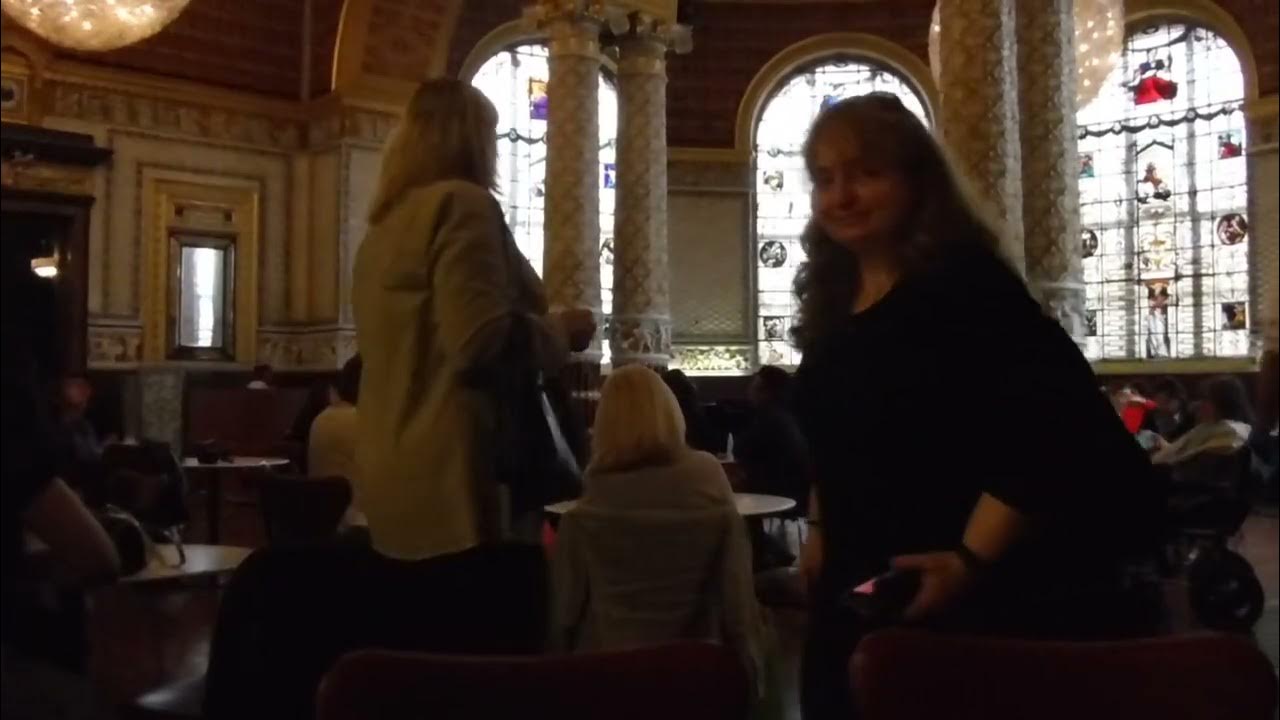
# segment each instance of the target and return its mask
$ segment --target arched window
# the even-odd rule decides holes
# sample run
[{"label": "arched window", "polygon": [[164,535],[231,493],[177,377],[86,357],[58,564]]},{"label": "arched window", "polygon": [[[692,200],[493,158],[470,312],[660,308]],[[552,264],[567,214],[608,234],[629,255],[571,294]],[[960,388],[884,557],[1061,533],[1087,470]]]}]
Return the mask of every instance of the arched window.
[{"label": "arched window", "polygon": [[757,363],[792,366],[800,361],[800,353],[789,344],[789,331],[797,308],[792,290],[795,274],[804,257],[799,241],[810,214],[809,182],[801,153],[809,126],[823,107],[842,98],[876,92],[890,92],[901,98],[905,106],[928,123],[924,104],[915,90],[904,78],[880,65],[860,59],[841,58],[810,66],[790,75],[764,105],[755,134],[756,212],[755,216],[757,312]]},{"label": "arched window", "polygon": [[[546,46],[541,44],[522,44],[497,53],[484,63],[472,79],[472,84],[483,92],[496,107],[498,114],[498,167],[499,199],[517,244],[538,273],[542,275],[544,238],[544,208],[546,157],[548,54]],[[600,149],[598,181],[600,185],[600,257],[602,310],[607,316],[612,310],[615,155],[617,124],[617,99],[615,87],[602,76],[599,88],[599,117]],[[602,362],[608,364],[608,348],[606,343]]]},{"label": "arched window", "polygon": [[1092,359],[1216,357],[1243,356],[1249,352],[1248,327],[1250,323],[1246,162],[1244,155],[1243,82],[1240,61],[1220,36],[1200,27],[1175,22],[1143,26],[1127,38],[1120,61],[1095,100],[1079,111],[1079,175],[1083,267],[1086,285],[1087,355]]}]

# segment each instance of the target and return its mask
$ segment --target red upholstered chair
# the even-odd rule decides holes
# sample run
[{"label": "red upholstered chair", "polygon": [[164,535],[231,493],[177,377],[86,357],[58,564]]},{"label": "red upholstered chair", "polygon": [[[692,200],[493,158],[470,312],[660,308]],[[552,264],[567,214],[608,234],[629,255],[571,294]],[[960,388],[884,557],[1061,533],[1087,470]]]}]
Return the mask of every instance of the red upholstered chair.
[{"label": "red upholstered chair", "polygon": [[1039,720],[1129,720],[1136,717],[1164,720],[1272,720],[1276,708],[1277,678],[1267,658],[1252,643],[1238,636],[1203,634],[1129,641],[1088,643],[1047,642],[941,636],[917,631],[894,630],[871,634],[859,646],[851,662],[852,683],[866,720],[1022,720],[1030,717]]},{"label": "red upholstered chair", "polygon": [[363,650],[346,656],[326,675],[318,694],[318,720],[350,720],[373,718],[384,720],[506,720],[512,718],[554,718],[558,720],[742,720],[748,713],[749,684],[737,656],[724,647],[705,643],[685,643],[610,653],[514,658],[465,657]]}]

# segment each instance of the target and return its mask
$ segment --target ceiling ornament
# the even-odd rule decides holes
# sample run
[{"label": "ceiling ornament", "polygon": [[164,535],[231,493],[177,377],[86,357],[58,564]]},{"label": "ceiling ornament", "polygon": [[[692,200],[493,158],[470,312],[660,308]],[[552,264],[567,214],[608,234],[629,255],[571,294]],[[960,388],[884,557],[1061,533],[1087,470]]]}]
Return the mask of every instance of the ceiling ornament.
[{"label": "ceiling ornament", "polygon": [[188,4],[189,0],[0,0],[0,6],[15,21],[42,38],[57,46],[81,51],[108,51],[132,44],[154,35],[176,18]]}]

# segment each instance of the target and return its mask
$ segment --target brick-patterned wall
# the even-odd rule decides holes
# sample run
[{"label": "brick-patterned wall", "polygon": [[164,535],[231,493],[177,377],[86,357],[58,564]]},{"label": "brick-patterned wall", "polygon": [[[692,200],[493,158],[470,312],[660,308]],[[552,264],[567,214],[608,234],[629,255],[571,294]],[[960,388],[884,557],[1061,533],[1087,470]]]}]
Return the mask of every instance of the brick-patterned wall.
[{"label": "brick-patterned wall", "polygon": [[1276,38],[1280,30],[1280,3],[1275,0],[1216,0],[1217,4],[1230,13],[1242,28],[1252,48],[1258,68],[1259,96],[1266,96],[1280,91],[1280,41]]},{"label": "brick-patterned wall", "polygon": [[297,0],[252,0],[253,10],[248,12],[246,0],[192,0],[182,14],[158,34],[139,43],[104,53],[65,53],[83,61],[288,98],[299,96],[302,19],[302,3]]},{"label": "brick-patterned wall", "polygon": [[859,32],[876,35],[898,44],[927,61],[928,27],[934,0],[901,0],[875,3],[819,2],[801,5],[753,3],[747,6],[730,3],[704,3],[698,6],[693,53],[672,57],[669,64],[669,102],[668,137],[671,146],[732,147],[739,103],[752,79],[770,59],[791,45],[817,35],[834,32]]},{"label": "brick-patterned wall", "polygon": [[465,5],[460,15],[450,43],[445,70],[447,76],[456,76],[469,53],[484,36],[496,28],[521,16],[522,9],[526,3],[522,0],[487,0],[483,2],[472,2]]}]

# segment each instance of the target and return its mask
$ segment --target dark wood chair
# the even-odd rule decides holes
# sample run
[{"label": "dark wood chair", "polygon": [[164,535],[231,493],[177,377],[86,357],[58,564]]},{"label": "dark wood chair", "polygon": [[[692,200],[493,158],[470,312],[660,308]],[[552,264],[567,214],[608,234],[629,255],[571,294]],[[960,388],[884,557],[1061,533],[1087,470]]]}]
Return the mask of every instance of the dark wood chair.
[{"label": "dark wood chair", "polygon": [[656,720],[743,720],[748,713],[749,683],[737,655],[725,647],[706,643],[683,643],[628,651],[561,656],[486,658],[363,650],[346,656],[325,676],[318,693],[318,720],[354,720],[358,718],[458,720],[494,720],[520,717],[565,720]]},{"label": "dark wood chair", "polygon": [[312,478],[273,474],[262,479],[259,488],[259,501],[268,544],[274,545],[291,545],[325,543],[336,539],[340,523],[352,499],[352,490],[348,480],[341,477]]},{"label": "dark wood chair", "polygon": [[1079,643],[943,636],[920,631],[892,630],[871,634],[859,646],[851,661],[852,682],[865,720],[1025,720],[1052,720],[1158,718],[1162,720],[1272,720],[1276,709],[1277,677],[1265,655],[1249,641],[1237,636],[1202,634],[1127,641]]}]

